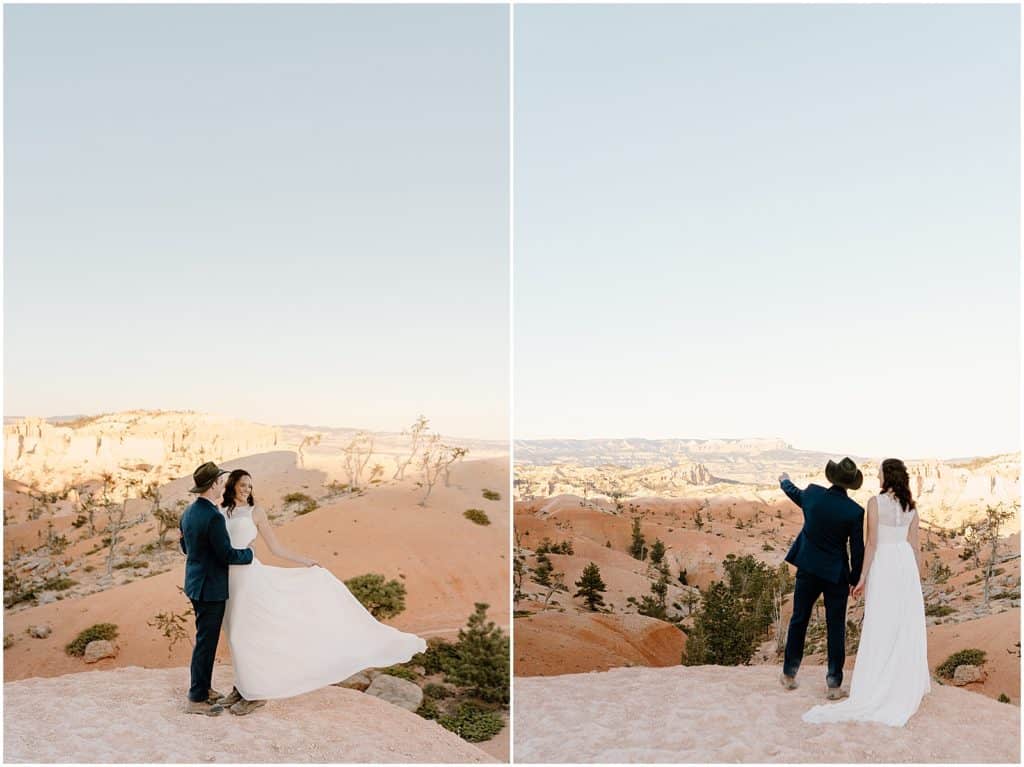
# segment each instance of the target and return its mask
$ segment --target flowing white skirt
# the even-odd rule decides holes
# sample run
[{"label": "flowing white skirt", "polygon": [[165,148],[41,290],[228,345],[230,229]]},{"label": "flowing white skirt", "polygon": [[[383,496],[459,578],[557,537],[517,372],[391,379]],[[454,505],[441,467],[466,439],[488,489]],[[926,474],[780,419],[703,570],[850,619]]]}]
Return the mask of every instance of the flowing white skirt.
[{"label": "flowing white skirt", "polygon": [[918,570],[913,550],[908,541],[878,544],[865,589],[865,615],[848,698],[837,703],[815,706],[803,715],[803,720],[812,723],[851,721],[875,722],[902,727],[917,710],[931,683],[927,659],[927,637],[923,598]]},{"label": "flowing white skirt", "polygon": [[284,698],[299,695],[341,681],[361,670],[404,662],[427,647],[424,639],[378,622],[331,572],[321,567],[282,568],[264,565],[255,559],[251,565],[229,567],[229,597],[226,607],[224,627],[228,636],[237,689],[246,700],[258,700]]}]

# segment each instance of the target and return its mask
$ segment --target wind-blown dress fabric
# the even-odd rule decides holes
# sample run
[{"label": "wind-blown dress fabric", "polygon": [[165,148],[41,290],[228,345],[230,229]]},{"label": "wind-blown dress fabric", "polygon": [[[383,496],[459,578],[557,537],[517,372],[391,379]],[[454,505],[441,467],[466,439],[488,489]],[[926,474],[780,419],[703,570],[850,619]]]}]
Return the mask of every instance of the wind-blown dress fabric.
[{"label": "wind-blown dress fabric", "polygon": [[867,579],[863,625],[848,698],[838,703],[815,706],[803,715],[803,720],[812,723],[851,721],[875,722],[902,727],[917,710],[924,695],[930,691],[931,682],[927,659],[927,637],[923,595],[914,551],[908,539],[909,526],[914,512],[904,512],[897,500],[889,494],[878,495],[878,543]]},{"label": "wind-blown dress fabric", "polygon": [[[248,700],[278,699],[299,695],[343,680],[361,670],[404,662],[427,647],[424,639],[378,622],[334,575],[322,566],[285,568],[264,565],[255,558],[251,564],[229,568],[229,592],[224,623],[229,642],[238,692]],[[251,507],[237,507],[226,521],[233,548],[248,548],[258,535]]]}]

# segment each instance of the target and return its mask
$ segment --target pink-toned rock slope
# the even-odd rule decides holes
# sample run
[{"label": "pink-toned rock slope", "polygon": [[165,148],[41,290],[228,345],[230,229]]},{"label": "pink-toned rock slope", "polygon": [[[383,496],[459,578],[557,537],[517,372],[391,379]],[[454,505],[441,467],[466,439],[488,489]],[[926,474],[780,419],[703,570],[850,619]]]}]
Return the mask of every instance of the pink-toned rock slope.
[{"label": "pink-toned rock slope", "polygon": [[803,712],[824,699],[824,669],[805,666],[800,673],[801,687],[787,693],[778,683],[778,667],[677,666],[666,668],[618,668],[605,672],[544,677],[516,677],[514,697],[514,751],[516,763],[558,762],[609,763],[636,762],[855,763],[873,762],[1018,763],[1020,759],[1020,709],[965,690],[935,684],[919,710],[904,729],[871,724],[809,725],[800,720]]},{"label": "pink-toned rock slope", "polygon": [[[272,701],[244,718],[225,713],[215,718],[182,713],[188,679],[188,669],[148,669],[132,667],[23,680],[4,684],[4,762],[83,763],[311,763],[353,762],[370,763],[472,763],[496,761],[491,756],[433,722],[379,699],[356,691],[333,686],[291,699]],[[230,668],[218,666],[214,678],[225,692],[231,688]]]}]

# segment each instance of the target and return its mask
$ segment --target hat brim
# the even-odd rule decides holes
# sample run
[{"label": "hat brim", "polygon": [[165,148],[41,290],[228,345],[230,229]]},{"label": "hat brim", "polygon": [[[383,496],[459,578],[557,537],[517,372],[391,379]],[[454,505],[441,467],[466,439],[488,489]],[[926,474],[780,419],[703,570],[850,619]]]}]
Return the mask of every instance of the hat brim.
[{"label": "hat brim", "polygon": [[209,489],[219,477],[231,473],[227,470],[219,469],[217,476],[210,480],[210,482],[202,486],[197,485],[192,487],[188,492],[191,493],[202,493]]},{"label": "hat brim", "polygon": [[839,465],[833,461],[829,460],[826,466],[826,478],[834,485],[850,490],[859,490],[863,484],[863,475],[862,470],[858,469],[855,476],[851,479],[839,476]]}]

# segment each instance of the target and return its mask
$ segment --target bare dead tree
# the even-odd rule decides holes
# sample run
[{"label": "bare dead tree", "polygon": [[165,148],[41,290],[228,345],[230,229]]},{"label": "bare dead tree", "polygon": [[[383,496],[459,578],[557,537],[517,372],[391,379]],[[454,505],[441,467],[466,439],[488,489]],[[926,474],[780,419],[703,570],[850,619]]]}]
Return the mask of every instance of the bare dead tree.
[{"label": "bare dead tree", "polygon": [[322,439],[322,434],[316,432],[315,434],[305,435],[298,446],[298,463],[300,468],[305,468],[305,452],[306,448],[319,445]]},{"label": "bare dead tree", "polygon": [[990,581],[993,576],[998,557],[998,548],[1001,529],[1005,523],[1011,521],[1015,516],[1015,509],[1006,510],[1001,503],[994,507],[986,505],[986,527],[980,534],[981,542],[990,544],[990,551],[988,559],[985,565],[983,595],[983,605],[988,605],[990,594]]},{"label": "bare dead tree", "polygon": [[559,571],[555,571],[550,574],[550,579],[545,591],[542,604],[543,604],[542,611],[546,611],[550,601],[554,594],[561,592],[568,593],[569,590],[564,581],[564,572]]},{"label": "bare dead tree", "polygon": [[354,491],[361,487],[362,474],[373,453],[374,447],[374,439],[372,435],[364,430],[356,433],[346,447],[342,448],[343,458],[343,466],[349,480],[350,488]]},{"label": "bare dead tree", "polygon": [[522,590],[523,579],[526,573],[526,556],[522,548],[520,536],[518,530],[514,530],[514,535],[515,543],[513,565],[513,600],[515,604],[519,603],[525,595]]},{"label": "bare dead tree", "polygon": [[419,502],[419,506],[426,506],[433,487],[443,470],[448,457],[448,448],[441,441],[440,435],[433,434],[426,439],[420,452],[420,458],[417,464],[423,475],[418,485],[425,488],[425,494]]},{"label": "bare dead tree", "polygon": [[412,463],[420,449],[422,443],[426,436],[429,421],[422,413],[408,429],[401,433],[410,437],[410,452],[407,458],[403,459],[399,459],[393,479],[399,480],[403,479],[406,468]]},{"label": "bare dead tree", "polygon": [[445,488],[450,486],[450,470],[453,464],[464,458],[469,452],[468,448],[451,446],[445,446],[448,453],[446,460],[443,467]]}]

